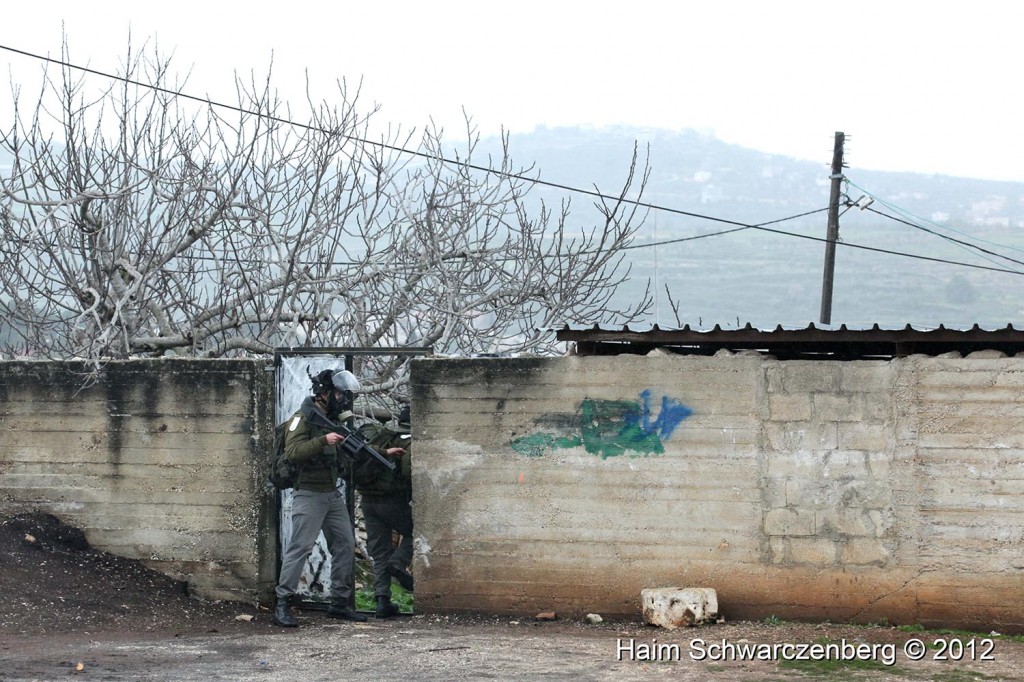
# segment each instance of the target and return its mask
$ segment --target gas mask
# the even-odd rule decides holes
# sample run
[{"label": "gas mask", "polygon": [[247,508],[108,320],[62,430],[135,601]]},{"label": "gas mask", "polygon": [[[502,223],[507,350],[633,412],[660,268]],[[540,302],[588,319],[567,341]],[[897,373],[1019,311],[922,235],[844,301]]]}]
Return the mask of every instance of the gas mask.
[{"label": "gas mask", "polygon": [[354,403],[354,392],[347,390],[343,391],[331,390],[329,394],[326,410],[327,414],[333,418],[345,411],[351,411]]},{"label": "gas mask", "polygon": [[327,394],[326,404],[324,405],[325,411],[332,418],[345,411],[351,411],[354,404],[354,395],[360,388],[360,384],[354,375],[346,370],[324,370],[314,376],[306,369],[312,383],[312,393],[317,396]]}]

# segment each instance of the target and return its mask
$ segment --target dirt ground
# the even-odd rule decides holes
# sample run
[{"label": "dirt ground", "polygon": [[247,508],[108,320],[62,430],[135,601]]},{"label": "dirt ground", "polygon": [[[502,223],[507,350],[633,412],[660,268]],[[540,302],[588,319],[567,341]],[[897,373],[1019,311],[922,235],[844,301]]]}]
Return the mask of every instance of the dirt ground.
[{"label": "dirt ground", "polygon": [[575,620],[538,621],[532,618],[449,617],[424,614],[359,624],[335,622],[316,610],[300,611],[301,628],[289,630],[273,626],[269,612],[248,605],[204,602],[189,598],[183,585],[126,560],[89,549],[81,533],[43,515],[9,517],[0,522],[0,680],[66,680],[71,677],[98,680],[452,680],[456,679],[707,680],[930,680],[936,682],[966,682],[972,680],[1024,680],[1024,640],[984,634],[903,631],[896,628],[742,621],[673,631],[650,627],[637,621],[588,624]]}]

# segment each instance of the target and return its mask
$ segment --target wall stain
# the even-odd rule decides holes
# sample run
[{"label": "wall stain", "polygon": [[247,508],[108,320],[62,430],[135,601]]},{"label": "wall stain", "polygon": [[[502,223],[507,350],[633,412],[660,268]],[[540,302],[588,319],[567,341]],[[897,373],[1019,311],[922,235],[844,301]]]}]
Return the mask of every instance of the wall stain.
[{"label": "wall stain", "polygon": [[567,449],[577,447],[583,444],[583,439],[579,436],[569,436],[563,437],[547,433],[537,433],[514,439],[511,443],[511,447],[520,454],[532,457],[540,457],[553,449]]},{"label": "wall stain", "polygon": [[657,417],[652,419],[651,390],[644,390],[639,397],[639,401],[583,399],[577,415],[545,415],[536,420],[537,425],[552,426],[556,424],[578,425],[579,430],[563,428],[561,433],[540,432],[513,439],[509,444],[515,452],[531,457],[539,457],[555,449],[567,449],[582,446],[588,453],[605,458],[626,454],[653,455],[664,453],[664,442],[671,437],[680,423],[693,414],[693,410],[667,396],[662,396]]}]

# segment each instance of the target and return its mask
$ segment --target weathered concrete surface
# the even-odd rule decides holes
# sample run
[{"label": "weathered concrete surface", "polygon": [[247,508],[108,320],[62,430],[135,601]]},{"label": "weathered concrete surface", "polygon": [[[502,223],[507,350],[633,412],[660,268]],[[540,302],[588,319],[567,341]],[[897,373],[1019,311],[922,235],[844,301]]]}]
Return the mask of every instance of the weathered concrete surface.
[{"label": "weathered concrete surface", "polygon": [[1024,594],[1019,589],[1024,533],[1024,358],[917,356],[890,361],[787,361],[725,354],[717,356],[575,357],[544,359],[422,359],[413,363],[415,525],[417,533],[417,607],[435,611],[487,611],[517,615],[552,610],[569,614],[634,612],[639,590],[663,584],[715,587],[723,614],[730,618],[783,617],[944,625],[1024,631]]},{"label": "weathered concrete surface", "polygon": [[191,590],[202,597],[252,601],[272,581],[275,568],[273,498],[264,492],[266,452],[272,441],[273,375],[264,371],[265,363],[248,361],[140,360],[108,363],[92,377],[93,367],[80,363],[0,362],[0,502],[7,513],[21,509],[44,510],[83,530],[91,546],[128,558],[140,559],[150,567],[187,582]]}]

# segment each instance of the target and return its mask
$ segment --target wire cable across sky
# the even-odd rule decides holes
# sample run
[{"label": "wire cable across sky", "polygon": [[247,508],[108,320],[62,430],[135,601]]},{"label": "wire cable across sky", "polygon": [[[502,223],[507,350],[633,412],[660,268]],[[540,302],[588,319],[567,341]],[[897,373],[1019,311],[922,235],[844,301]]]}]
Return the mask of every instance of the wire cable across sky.
[{"label": "wire cable across sky", "polygon": [[[824,208],[757,224],[751,224],[617,196],[607,195],[600,192],[496,169],[425,152],[340,133],[342,138],[363,144],[498,176],[604,200],[618,201],[641,208],[734,226],[734,228],[706,234],[627,246],[621,250],[648,248],[724,235],[750,229],[768,232],[777,235],[828,243],[829,239],[767,227],[771,225],[826,211]],[[330,134],[322,128],[261,112],[249,110],[212,99],[132,79],[5,45],[0,44],[0,49],[19,55],[157,92],[248,115],[261,117],[274,122],[302,129]],[[1017,275],[1024,275],[1022,271],[956,261],[840,241],[836,245],[901,257]],[[1014,260],[993,252],[987,252],[1004,259],[1024,265],[1024,262]],[[911,225],[923,230],[919,225]],[[884,217],[893,218],[880,213]]]}]

